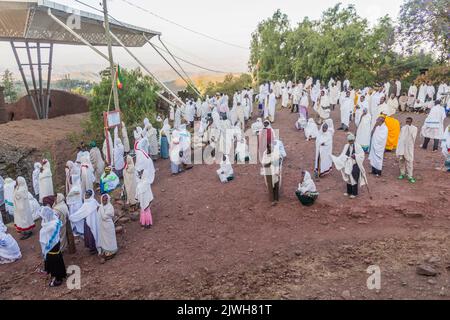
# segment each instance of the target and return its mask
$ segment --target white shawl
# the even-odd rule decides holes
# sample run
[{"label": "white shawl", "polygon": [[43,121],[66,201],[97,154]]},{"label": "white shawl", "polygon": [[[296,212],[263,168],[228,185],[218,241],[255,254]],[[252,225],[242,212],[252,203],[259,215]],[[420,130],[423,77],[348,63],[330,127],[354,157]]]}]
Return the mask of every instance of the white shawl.
[{"label": "white shawl", "polygon": [[332,159],[337,170],[341,171],[343,179],[346,183],[351,183],[352,179],[352,175],[353,167],[356,162],[360,170],[359,184],[361,187],[367,184],[367,180],[366,173],[363,163],[365,158],[364,152],[362,148],[359,144],[355,142],[354,144],[355,152],[355,159],[350,158],[346,155],[350,147],[350,144],[346,144],[340,156],[338,157],[332,156]]},{"label": "white shawl", "polygon": [[41,247],[41,251],[44,258],[45,258],[48,252],[52,250],[55,245],[60,241],[60,231],[62,224],[60,220],[57,217],[55,213],[51,208],[47,207],[42,207],[40,214],[41,218],[42,218],[40,234],[39,240]]},{"label": "white shawl", "polygon": [[106,196],[108,198],[108,202],[105,206],[101,201],[98,211],[99,221],[99,235],[97,247],[105,251],[111,252],[115,252],[118,250],[116,237],[115,226],[113,221],[114,215],[114,208],[110,201],[110,195],[103,195],[102,197]]},{"label": "white shawl", "polygon": [[26,182],[23,177],[17,177],[17,185],[14,191],[14,223],[18,228],[23,229],[28,229],[32,226],[34,226],[34,223],[32,215],[32,211],[30,205],[29,198],[29,194]]},{"label": "white shawl", "polygon": [[371,145],[369,157],[370,163],[374,168],[378,170],[382,170],[385,150],[388,136],[388,128],[384,122],[381,126],[377,126],[371,140]]},{"label": "white shawl", "polygon": [[298,188],[298,190],[302,195],[309,192],[315,192],[317,191],[316,186],[314,182],[311,177],[310,173],[307,171],[305,171],[305,175],[303,181],[304,182],[299,183]]}]

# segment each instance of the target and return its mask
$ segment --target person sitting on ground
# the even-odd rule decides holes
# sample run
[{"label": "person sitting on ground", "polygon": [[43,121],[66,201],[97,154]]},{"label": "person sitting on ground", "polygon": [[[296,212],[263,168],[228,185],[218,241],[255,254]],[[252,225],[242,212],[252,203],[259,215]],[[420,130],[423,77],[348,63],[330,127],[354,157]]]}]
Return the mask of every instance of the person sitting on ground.
[{"label": "person sitting on ground", "polygon": [[228,155],[223,155],[222,161],[221,162],[220,167],[221,168],[216,171],[218,175],[220,180],[222,183],[226,183],[231,181],[234,180],[234,172]]},{"label": "person sitting on ground", "polygon": [[100,180],[100,188],[101,194],[105,194],[110,193],[116,189],[119,186],[120,182],[119,178],[113,171],[112,173],[112,169],[109,165],[108,167],[106,167],[104,172]]},{"label": "person sitting on ground", "polygon": [[307,171],[303,170],[302,173],[302,179],[301,183],[299,183],[297,191],[295,193],[302,205],[307,206],[312,206],[317,199],[319,195],[317,191],[316,186],[314,182],[311,177],[310,173]]},{"label": "person sitting on ground", "polygon": [[0,214],[0,264],[7,264],[12,263],[18,260],[22,257],[21,252],[16,240],[9,234],[7,234],[7,227],[3,223],[2,219]]}]

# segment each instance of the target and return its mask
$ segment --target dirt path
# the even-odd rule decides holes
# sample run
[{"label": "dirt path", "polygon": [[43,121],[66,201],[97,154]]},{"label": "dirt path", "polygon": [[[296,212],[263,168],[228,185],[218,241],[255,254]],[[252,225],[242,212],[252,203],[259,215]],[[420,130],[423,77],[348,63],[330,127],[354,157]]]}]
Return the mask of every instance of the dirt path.
[{"label": "dirt path", "polygon": [[[175,177],[170,176],[169,161],[156,160],[157,176],[153,189],[155,200],[152,208],[155,224],[151,230],[142,230],[135,221],[124,225],[126,231],[118,237],[120,251],[116,258],[102,265],[79,244],[77,254],[65,256],[66,265],[80,265],[82,273],[82,289],[71,291],[65,288],[49,289],[44,278],[33,272],[40,261],[38,235],[20,244],[24,258],[15,264],[0,267],[0,298],[17,299],[87,299],[250,298],[304,299],[379,298],[449,298],[450,290],[446,268],[450,259],[448,249],[450,244],[449,175],[434,169],[442,164],[442,154],[416,149],[416,169],[417,183],[413,185],[396,179],[398,175],[395,153],[386,155],[384,176],[377,179],[369,177],[373,201],[364,190],[358,200],[349,200],[343,196],[345,186],[339,173],[334,172],[316,184],[321,195],[316,205],[310,208],[301,207],[294,194],[300,178],[300,168],[313,170],[314,142],[306,142],[302,133],[295,130],[296,116],[283,109],[278,114],[274,127],[279,129],[288,154],[284,167],[282,199],[277,207],[271,207],[258,166],[234,166],[236,180],[223,186],[216,175],[217,166],[196,166],[190,171]],[[377,293],[366,288],[366,268],[373,264],[379,265],[382,271],[382,289]],[[440,274],[432,279],[417,275],[415,271],[417,266],[430,257]],[[345,133],[337,131],[334,141],[334,154],[340,153],[345,141]],[[424,115],[413,115],[419,128],[423,124]],[[338,115],[336,110],[333,114],[336,128]]]}]

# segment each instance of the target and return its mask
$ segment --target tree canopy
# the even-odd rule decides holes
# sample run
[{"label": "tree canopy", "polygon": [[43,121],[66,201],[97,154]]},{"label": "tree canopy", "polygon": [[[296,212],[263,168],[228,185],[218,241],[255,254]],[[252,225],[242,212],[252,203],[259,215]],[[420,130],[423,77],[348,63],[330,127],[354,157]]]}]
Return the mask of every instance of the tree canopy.
[{"label": "tree canopy", "polygon": [[402,53],[398,48],[397,28],[391,18],[387,16],[381,17],[375,25],[370,26],[367,20],[358,15],[353,5],[344,6],[340,3],[323,12],[321,18],[317,20],[306,18],[295,26],[291,26],[287,16],[278,9],[270,18],[260,22],[252,35],[251,52],[249,63],[249,68],[258,82],[285,78],[300,80],[310,76],[321,79],[337,78],[342,80],[346,78],[351,79],[355,86],[361,87],[399,78],[407,82],[411,82],[420,74],[420,70],[430,68],[435,62],[432,55],[419,52]]},{"label": "tree canopy", "polygon": [[[144,76],[142,72],[139,68],[133,70],[121,69],[124,84],[124,88],[119,91],[119,97],[122,119],[130,129],[140,123],[144,117],[148,117],[151,121],[155,119],[157,95],[156,92],[159,88],[149,76]],[[86,134],[91,137],[100,141],[103,139],[103,112],[110,110],[114,110],[114,105],[112,97],[112,86],[110,70],[106,69],[100,73],[102,78],[100,83],[94,86],[92,92],[92,96],[89,107],[90,111],[90,116],[89,120],[86,124]]]}]

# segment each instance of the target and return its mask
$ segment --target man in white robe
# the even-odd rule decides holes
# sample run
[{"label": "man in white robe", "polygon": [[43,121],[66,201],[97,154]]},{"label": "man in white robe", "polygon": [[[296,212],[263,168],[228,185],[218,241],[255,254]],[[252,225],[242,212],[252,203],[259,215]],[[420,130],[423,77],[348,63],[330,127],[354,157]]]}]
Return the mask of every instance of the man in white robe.
[{"label": "man in white robe", "polygon": [[402,127],[397,147],[396,152],[397,157],[399,157],[399,162],[400,174],[399,179],[403,180],[406,176],[411,183],[415,183],[416,181],[413,176],[414,151],[414,147],[418,131],[418,128],[412,125],[413,118],[409,117],[406,120],[406,125]]},{"label": "man in white robe", "polygon": [[222,183],[226,183],[232,181],[234,178],[234,172],[228,155],[223,155],[222,162],[221,160],[220,168],[216,171],[219,178]]},{"label": "man in white robe", "polygon": [[270,94],[268,100],[267,113],[267,115],[265,111],[265,117],[266,119],[267,117],[272,124],[275,120],[276,106],[276,97],[272,89],[270,92]]},{"label": "man in white robe", "polygon": [[448,86],[443,82],[441,82],[438,88],[437,94],[436,96],[436,100],[442,100],[445,96],[445,94],[447,94],[449,90]]},{"label": "man in white robe", "polygon": [[282,99],[281,104],[283,108],[287,108],[288,106],[289,98],[288,89],[285,87],[284,86],[281,90],[282,94],[281,95]]},{"label": "man in white robe", "polygon": [[430,98],[433,102],[435,94],[436,93],[434,85],[429,81],[427,86],[426,95],[429,99]]},{"label": "man in white robe", "polygon": [[344,195],[352,199],[356,198],[359,195],[358,186],[361,187],[367,184],[366,172],[363,164],[365,156],[364,152],[359,144],[355,142],[355,138],[353,134],[349,133],[347,137],[348,143],[344,147],[343,151],[339,157],[331,156],[337,170],[341,171],[343,179],[347,184],[347,191]]},{"label": "man in white robe", "polygon": [[439,147],[439,142],[442,138],[444,133],[444,122],[446,118],[446,113],[444,107],[440,105],[440,101],[437,100],[434,106],[430,110],[430,112],[425,120],[424,124],[421,131],[421,134],[424,138],[424,142],[422,148],[426,150],[431,139],[434,139],[433,152],[437,151]]},{"label": "man in white robe", "polygon": [[126,126],[124,122],[122,122],[121,129],[122,136],[122,140],[124,147],[124,151],[125,153],[129,153],[131,149],[130,148],[130,144],[129,140],[128,133]]},{"label": "man in white robe", "polygon": [[390,116],[394,115],[397,111],[399,106],[398,99],[396,98],[394,93],[392,93],[386,104],[387,105],[380,108],[380,113],[382,113],[388,116]]},{"label": "man in white robe", "polygon": [[318,98],[317,102],[314,106],[314,110],[317,112],[319,117],[321,121],[323,121],[329,118],[330,116],[331,111],[329,98],[325,91],[323,90],[322,89],[320,97]]},{"label": "man in white robe", "polygon": [[330,103],[332,110],[334,110],[338,102],[339,94],[340,93],[337,86],[334,84],[330,87],[329,91],[330,97]]},{"label": "man in white robe", "polygon": [[395,95],[398,99],[399,98],[401,94],[402,84],[400,80],[398,78],[395,82],[396,91]]},{"label": "man in white robe", "polygon": [[332,168],[332,160],[331,155],[332,157],[333,143],[333,133],[328,130],[328,124],[324,123],[322,126],[320,131],[316,140],[315,170],[316,177],[322,177],[330,172]]},{"label": "man in white robe", "polygon": [[41,171],[39,175],[39,202],[42,203],[42,201],[45,197],[50,196],[54,196],[54,193],[52,177],[52,173],[49,161],[45,158],[42,162],[42,166]]},{"label": "man in white robe", "polygon": [[372,123],[372,119],[370,114],[367,109],[363,109],[361,117],[358,125],[356,137],[356,143],[358,143],[366,153],[367,151],[368,153],[370,144],[371,137]]},{"label": "man in white robe", "polygon": [[372,174],[377,176],[381,176],[382,172],[384,157],[388,135],[388,129],[385,123],[384,117],[379,117],[376,121],[375,126],[372,131],[371,138],[371,144],[369,156],[370,163],[372,167]]},{"label": "man in white robe", "polygon": [[424,103],[427,95],[427,88],[428,88],[426,84],[424,83],[420,86],[417,98],[422,103]]},{"label": "man in white robe", "polygon": [[365,96],[363,95],[361,95],[359,101],[356,106],[355,115],[354,120],[355,118],[355,123],[356,127],[358,127],[360,123],[361,118],[364,110],[369,111],[368,101],[367,101]]},{"label": "man in white robe", "polygon": [[354,100],[353,102],[350,95],[350,91],[346,91],[346,96],[340,103],[340,109],[341,123],[341,127],[337,130],[342,130],[347,131],[349,130],[350,120],[351,115],[353,112]]}]

